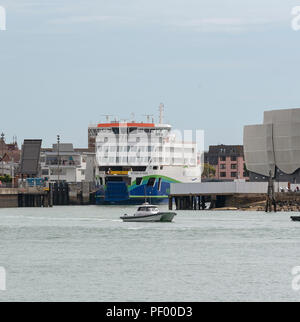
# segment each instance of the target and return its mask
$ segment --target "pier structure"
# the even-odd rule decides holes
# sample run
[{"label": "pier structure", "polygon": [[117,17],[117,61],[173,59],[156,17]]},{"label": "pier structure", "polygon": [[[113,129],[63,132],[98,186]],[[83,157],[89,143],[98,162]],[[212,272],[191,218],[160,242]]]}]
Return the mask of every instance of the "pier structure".
[{"label": "pier structure", "polygon": [[171,210],[174,202],[177,210],[202,210],[206,209],[206,203],[210,202],[210,209],[229,207],[239,207],[247,203],[256,202],[266,200],[268,183],[259,183],[261,184],[245,182],[207,182],[203,183],[172,183],[171,186],[169,198],[169,207]]},{"label": "pier structure", "polygon": [[95,203],[95,192],[96,190],[93,184],[89,182],[73,183],[57,182],[55,183],[49,183],[44,186],[36,186],[28,187],[27,185],[17,188],[0,188],[0,208],[25,207],[47,207],[69,205],[86,205]]},{"label": "pier structure", "polygon": [[28,187],[26,188],[0,188],[0,208],[26,207],[52,207],[53,205],[52,191],[48,188],[34,187]]},{"label": "pier structure", "polygon": [[[202,210],[206,209],[209,202],[209,209],[223,209],[234,210],[238,209],[245,210],[253,210],[272,211],[270,203],[276,200],[276,209],[274,206],[274,211],[300,211],[300,192],[297,188],[297,184],[290,185],[286,182],[273,182],[272,199],[270,199],[269,182],[207,182],[205,183],[172,183],[169,196],[169,209],[172,210],[175,204],[176,210]],[[289,186],[289,191],[284,189]]]}]

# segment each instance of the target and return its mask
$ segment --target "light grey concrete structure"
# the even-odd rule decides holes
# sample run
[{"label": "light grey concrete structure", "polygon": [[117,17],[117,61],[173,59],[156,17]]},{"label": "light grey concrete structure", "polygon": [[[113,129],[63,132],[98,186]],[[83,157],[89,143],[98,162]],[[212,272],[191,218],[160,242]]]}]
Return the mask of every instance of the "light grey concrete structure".
[{"label": "light grey concrete structure", "polygon": [[90,152],[84,149],[74,149],[73,144],[69,143],[60,143],[59,148],[57,144],[53,144],[52,149],[43,149],[41,153],[41,176],[51,182],[60,181],[64,181],[68,183],[73,183],[86,181],[93,182],[95,177],[95,153]]},{"label": "light grey concrete structure", "polygon": [[300,166],[300,109],[287,109],[285,110],[276,110],[264,112],[264,122],[260,125],[250,125],[244,127],[244,150],[247,169],[252,173],[251,179],[256,176],[258,180],[269,176],[269,171],[280,181],[300,182],[300,174],[299,170]]},{"label": "light grey concrete structure", "polygon": [[[220,195],[237,194],[266,194],[268,187],[268,182],[205,182],[201,183],[171,183],[170,188],[170,195],[188,195],[192,194],[205,195],[212,195],[216,194]],[[283,189],[286,193],[288,189],[288,182],[274,182],[274,191],[279,192]],[[296,187],[300,187],[296,184],[291,184],[290,187],[291,191],[295,191]]]}]

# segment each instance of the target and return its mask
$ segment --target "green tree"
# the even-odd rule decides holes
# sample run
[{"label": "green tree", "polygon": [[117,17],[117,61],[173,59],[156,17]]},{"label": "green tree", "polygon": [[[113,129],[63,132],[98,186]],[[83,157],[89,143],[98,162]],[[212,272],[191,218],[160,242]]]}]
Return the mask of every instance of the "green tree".
[{"label": "green tree", "polygon": [[204,166],[202,174],[202,177],[206,178],[210,178],[215,176],[216,170],[213,166],[207,163],[205,163]]},{"label": "green tree", "polygon": [[10,176],[6,174],[4,176],[0,176],[0,181],[3,182],[8,183],[12,182],[12,180],[11,176]]},{"label": "green tree", "polygon": [[244,176],[249,177],[249,172],[246,166],[246,163],[244,163]]}]

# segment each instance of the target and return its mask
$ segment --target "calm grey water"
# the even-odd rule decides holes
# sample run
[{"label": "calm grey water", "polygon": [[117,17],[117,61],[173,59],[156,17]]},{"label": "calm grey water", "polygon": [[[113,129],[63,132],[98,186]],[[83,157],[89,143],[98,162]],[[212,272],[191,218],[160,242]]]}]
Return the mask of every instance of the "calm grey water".
[{"label": "calm grey water", "polygon": [[294,223],[289,220],[290,213],[269,214],[252,212],[178,212],[174,223],[124,223],[118,219],[121,214],[133,212],[136,207],[87,206],[79,207],[55,207],[51,209],[28,208],[24,209],[0,209],[0,265],[7,269],[7,291],[0,291],[0,301],[257,301],[299,301],[300,293],[292,289],[292,267],[300,265],[300,223]]}]

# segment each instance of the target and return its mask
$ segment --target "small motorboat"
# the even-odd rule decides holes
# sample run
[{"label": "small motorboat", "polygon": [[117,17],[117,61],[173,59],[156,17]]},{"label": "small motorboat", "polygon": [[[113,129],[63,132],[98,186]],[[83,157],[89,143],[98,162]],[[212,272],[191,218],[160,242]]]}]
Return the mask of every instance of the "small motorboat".
[{"label": "small motorboat", "polygon": [[177,213],[171,212],[160,212],[157,206],[149,204],[150,203],[144,203],[144,204],[140,206],[137,210],[134,215],[131,216],[126,214],[120,217],[124,222],[171,222],[176,214]]},{"label": "small motorboat", "polygon": [[290,217],[292,221],[300,221],[300,216],[292,216]]}]

